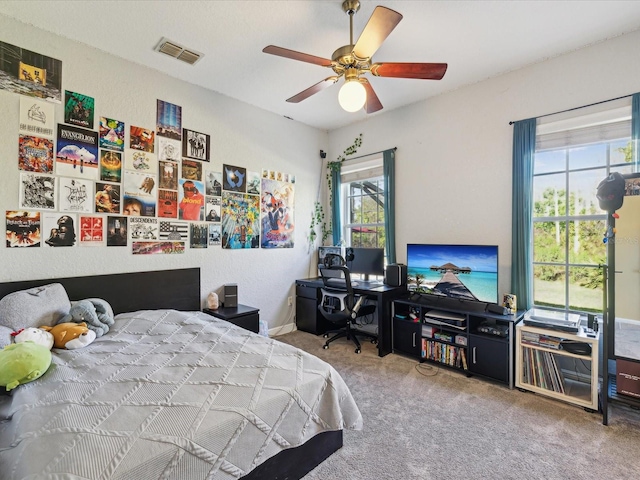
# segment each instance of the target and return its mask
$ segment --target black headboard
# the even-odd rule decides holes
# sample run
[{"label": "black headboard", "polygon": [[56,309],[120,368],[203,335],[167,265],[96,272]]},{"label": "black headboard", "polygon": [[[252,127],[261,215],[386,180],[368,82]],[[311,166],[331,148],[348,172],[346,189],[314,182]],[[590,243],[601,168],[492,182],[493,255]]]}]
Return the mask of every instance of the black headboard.
[{"label": "black headboard", "polygon": [[52,283],[62,283],[71,301],[89,298],[100,298],[106,300],[113,308],[114,314],[147,309],[173,309],[187,311],[201,310],[200,283],[200,268],[186,268],[180,269],[76,277],[58,278],[0,283],[0,298],[15,291],[22,290]]}]

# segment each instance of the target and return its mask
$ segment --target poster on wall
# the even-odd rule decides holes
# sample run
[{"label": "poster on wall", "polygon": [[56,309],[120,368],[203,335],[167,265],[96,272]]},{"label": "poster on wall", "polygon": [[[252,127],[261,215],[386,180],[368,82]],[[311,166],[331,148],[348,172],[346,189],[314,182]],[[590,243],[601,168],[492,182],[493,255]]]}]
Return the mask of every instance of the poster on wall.
[{"label": "poster on wall", "polygon": [[40,212],[16,211],[6,211],[6,247],[12,248],[35,247],[40,247],[41,243],[41,216]]},{"label": "poster on wall", "polygon": [[243,193],[246,192],[246,169],[244,168],[223,164],[223,190]]},{"label": "poster on wall", "polygon": [[156,155],[151,153],[130,149],[126,149],[125,154],[125,169],[146,173],[156,174],[158,170],[158,163]]},{"label": "poster on wall", "polygon": [[261,210],[261,235],[263,248],[294,248],[294,185],[289,182],[268,179],[262,178],[262,185]]},{"label": "poster on wall", "polygon": [[54,135],[54,105],[49,103],[32,98],[24,97],[20,97],[20,108],[19,131],[22,133],[53,139]]},{"label": "poster on wall", "polygon": [[20,170],[42,173],[53,173],[53,141],[48,139],[33,136],[19,134],[18,165]]},{"label": "poster on wall", "polygon": [[64,117],[64,123],[90,129],[94,129],[94,117],[95,103],[94,98],[89,96],[78,93],[65,90]]},{"label": "poster on wall", "polygon": [[209,246],[217,246],[221,245],[221,224],[213,224],[209,223]]},{"label": "poster on wall", "polygon": [[80,229],[79,236],[79,246],[104,246],[105,242],[104,229],[104,217],[98,216],[88,216],[80,215],[79,220]]},{"label": "poster on wall", "polygon": [[173,241],[156,242],[148,241],[140,241],[132,243],[132,255],[169,254],[182,254],[185,250],[185,242]]},{"label": "poster on wall", "polygon": [[158,136],[167,137],[176,140],[181,140],[182,126],[182,107],[157,99],[157,107],[156,130]]},{"label": "poster on wall", "polygon": [[159,230],[158,219],[145,217],[131,217],[129,220],[129,231],[131,239],[139,241],[144,240],[159,240]]},{"label": "poster on wall", "polygon": [[245,194],[230,192],[223,192],[221,209],[222,241],[222,248],[229,249],[238,249],[259,248],[260,232],[260,225],[259,220],[260,216],[259,197]]},{"label": "poster on wall", "polygon": [[169,221],[160,221],[159,234],[160,240],[164,240],[187,241],[189,237],[189,225],[187,222]]},{"label": "poster on wall", "polygon": [[66,125],[62,124],[58,124],[58,129],[56,163],[56,174],[65,176],[86,178],[96,180],[98,179],[98,133],[94,131]]},{"label": "poster on wall", "polygon": [[205,206],[206,213],[205,220],[208,222],[221,222],[221,197],[210,197],[206,196],[206,208]]},{"label": "poster on wall", "polygon": [[56,192],[57,178],[48,175],[29,173],[20,173],[20,180],[19,203],[19,208],[24,209],[37,209],[56,210]]},{"label": "poster on wall", "polygon": [[222,189],[222,173],[209,170],[205,170],[205,180],[206,196],[215,196],[220,197]]},{"label": "poster on wall", "polygon": [[62,83],[62,61],[4,42],[0,41],[0,88],[27,96],[40,98],[58,104],[62,103],[61,87]]},{"label": "poster on wall", "polygon": [[108,150],[100,150],[100,157],[99,176],[101,181],[116,182],[121,182],[122,176],[122,153]]},{"label": "poster on wall", "polygon": [[259,172],[247,171],[247,191],[246,193],[254,195],[259,195],[260,193],[261,181]]},{"label": "poster on wall", "polygon": [[163,218],[178,218],[178,191],[159,189],[158,194],[158,205],[157,216]]},{"label": "poster on wall", "polygon": [[162,160],[158,162],[159,164],[159,188],[167,189],[172,190],[177,190],[178,186],[178,163],[173,161],[166,160]]},{"label": "poster on wall", "polygon": [[94,200],[93,192],[94,182],[82,179],[59,177],[59,209],[61,212],[80,213],[93,213],[94,205],[93,198]]},{"label": "poster on wall", "polygon": [[[202,163],[193,160],[183,159],[181,167],[181,178],[191,180],[198,181],[202,181]],[[200,192],[204,192],[203,188]]]},{"label": "poster on wall", "polygon": [[201,193],[205,190],[202,182],[191,180],[179,179],[180,185],[179,206],[179,218],[183,220],[198,221],[204,220],[205,196]]},{"label": "poster on wall", "polygon": [[107,216],[107,247],[118,246],[126,246],[128,238],[127,231],[127,217],[117,216]]},{"label": "poster on wall", "polygon": [[96,184],[96,192],[94,200],[95,213],[105,213],[120,214],[120,207],[121,189],[119,184],[114,184],[98,182]]},{"label": "poster on wall", "polygon": [[120,151],[124,151],[125,135],[125,126],[124,122],[104,117],[100,117],[99,132],[100,147]]},{"label": "poster on wall", "polygon": [[124,177],[123,188],[122,211],[123,215],[152,217],[156,216],[156,176],[145,173],[125,170]]},{"label": "poster on wall", "polygon": [[207,248],[208,242],[208,237],[209,229],[207,223],[190,223],[190,248]]},{"label": "poster on wall", "polygon": [[77,216],[74,214],[62,214],[50,212],[42,213],[42,237],[44,242],[44,246],[49,247],[71,247],[76,245],[77,241]]},{"label": "poster on wall", "polygon": [[176,162],[179,162],[181,158],[180,141],[158,136],[157,138],[158,146],[157,153],[158,151],[158,160],[168,160]]},{"label": "poster on wall", "polygon": [[154,153],[154,146],[155,132],[151,130],[140,127],[134,126],[130,126],[130,148],[132,149]]},{"label": "poster on wall", "polygon": [[182,156],[187,158],[209,162],[210,160],[210,135],[186,129],[183,129],[182,144]]}]

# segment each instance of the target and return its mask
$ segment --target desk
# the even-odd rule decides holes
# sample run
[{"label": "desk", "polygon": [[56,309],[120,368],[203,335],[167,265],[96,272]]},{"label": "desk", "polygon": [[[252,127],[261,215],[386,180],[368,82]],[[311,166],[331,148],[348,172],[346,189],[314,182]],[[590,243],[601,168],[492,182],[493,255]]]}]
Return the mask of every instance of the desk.
[{"label": "desk", "polygon": [[[379,356],[382,357],[392,352],[392,301],[407,294],[406,286],[395,287],[376,282],[369,282],[357,280],[358,285],[354,285],[354,292],[359,295],[364,295],[377,301],[378,332],[378,346]],[[321,298],[321,289],[324,285],[320,277],[296,280],[296,323],[298,329],[318,335],[336,327],[324,318],[317,309]]]},{"label": "desk", "polygon": [[207,308],[203,309],[203,312],[231,323],[251,331],[255,333],[259,333],[259,309],[254,307],[238,304],[237,307],[221,307],[216,310],[212,310]]}]

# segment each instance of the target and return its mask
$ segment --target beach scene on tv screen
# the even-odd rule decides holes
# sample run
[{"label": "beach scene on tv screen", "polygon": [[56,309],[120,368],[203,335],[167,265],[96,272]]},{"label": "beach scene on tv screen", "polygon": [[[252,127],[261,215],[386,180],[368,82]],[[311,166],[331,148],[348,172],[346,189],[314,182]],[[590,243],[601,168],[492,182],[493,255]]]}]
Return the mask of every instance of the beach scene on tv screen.
[{"label": "beach scene on tv screen", "polygon": [[410,290],[422,290],[426,292],[471,300],[495,303],[498,301],[498,246],[464,245],[444,245],[410,244],[407,247],[407,263],[408,285]]}]

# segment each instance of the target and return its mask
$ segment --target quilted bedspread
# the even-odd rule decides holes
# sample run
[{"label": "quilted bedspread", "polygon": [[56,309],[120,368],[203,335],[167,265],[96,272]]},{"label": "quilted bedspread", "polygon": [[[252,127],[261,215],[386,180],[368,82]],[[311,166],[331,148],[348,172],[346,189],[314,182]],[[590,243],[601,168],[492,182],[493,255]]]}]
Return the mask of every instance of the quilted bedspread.
[{"label": "quilted bedspread", "polygon": [[156,310],[119,314],[111,331],[87,347],[76,350],[54,349],[52,365],[40,379],[18,387],[9,395],[0,396],[0,478],[5,479],[80,479],[103,480],[164,479],[187,480],[239,478],[283,449],[298,446],[321,431],[362,428],[362,417],[343,379],[330,365],[310,354],[272,339],[260,336],[200,312],[180,312],[173,310]]}]

